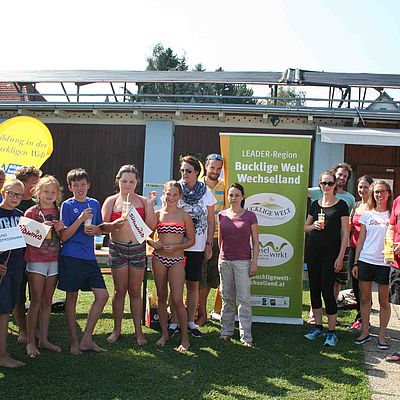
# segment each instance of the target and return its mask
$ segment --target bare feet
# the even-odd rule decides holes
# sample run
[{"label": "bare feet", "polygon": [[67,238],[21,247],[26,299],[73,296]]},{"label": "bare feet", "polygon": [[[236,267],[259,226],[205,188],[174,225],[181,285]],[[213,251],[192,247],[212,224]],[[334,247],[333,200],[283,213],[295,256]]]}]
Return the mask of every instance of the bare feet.
[{"label": "bare feet", "polygon": [[75,343],[71,343],[70,350],[71,354],[76,355],[81,355],[82,353],[82,352],[79,347],[79,343],[77,342],[73,342]]},{"label": "bare feet", "polygon": [[21,331],[23,332],[20,332],[18,337],[17,339],[18,343],[23,344],[27,344],[28,339],[27,334],[28,333]]},{"label": "bare feet", "polygon": [[208,320],[207,316],[201,316],[197,319],[196,323],[197,325],[202,327],[203,326],[208,322]]},{"label": "bare feet", "polygon": [[83,340],[82,338],[79,348],[82,351],[91,351],[99,353],[103,352],[107,352],[107,350],[98,346],[96,343],[91,340]]},{"label": "bare feet", "polygon": [[143,333],[137,333],[136,336],[137,343],[139,346],[143,346],[147,344],[147,340]]},{"label": "bare feet", "polygon": [[41,354],[35,343],[28,343],[26,346],[26,351],[28,356],[33,357],[37,357],[35,356],[41,355]]},{"label": "bare feet", "polygon": [[117,342],[117,341],[121,335],[121,333],[116,331],[113,331],[109,337],[107,338],[107,342],[110,344],[112,344],[116,342]]},{"label": "bare feet", "polygon": [[4,353],[4,354],[0,356],[0,367],[13,368],[18,368],[26,365],[22,362],[14,359],[11,357],[9,353]]},{"label": "bare feet", "polygon": [[220,340],[227,341],[231,339],[231,336],[225,335],[220,335],[219,338]]},{"label": "bare feet", "polygon": [[161,336],[161,338],[156,342],[156,346],[160,347],[164,347],[167,342],[168,342],[169,338],[169,336],[163,337],[165,336]]},{"label": "bare feet", "polygon": [[56,352],[60,352],[62,351],[61,347],[58,346],[53,344],[46,340],[47,341],[41,341],[39,342],[39,346],[40,348],[45,349]]},{"label": "bare feet", "polygon": [[187,337],[186,339],[182,339],[180,346],[176,349],[178,352],[183,353],[189,350],[190,344],[189,345],[189,340]]},{"label": "bare feet", "polygon": [[242,344],[244,347],[251,348],[253,347],[253,344],[250,342],[248,342],[242,341]]}]

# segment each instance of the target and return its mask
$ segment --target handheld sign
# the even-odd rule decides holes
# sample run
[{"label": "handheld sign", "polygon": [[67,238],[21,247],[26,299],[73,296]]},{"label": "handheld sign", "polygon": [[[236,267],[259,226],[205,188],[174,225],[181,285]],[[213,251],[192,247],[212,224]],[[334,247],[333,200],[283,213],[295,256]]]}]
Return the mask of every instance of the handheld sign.
[{"label": "handheld sign", "polygon": [[4,229],[0,229],[0,252],[3,252],[9,250],[26,247],[26,244],[19,226]]},{"label": "handheld sign", "polygon": [[152,231],[145,223],[141,217],[138,213],[136,209],[132,206],[127,215],[126,218],[129,222],[131,228],[138,243],[143,243],[146,239],[152,232]]},{"label": "handheld sign", "polygon": [[26,243],[35,247],[40,247],[45,239],[48,232],[50,231],[51,227],[49,226],[26,217],[21,217],[19,221],[19,226],[24,238]]}]

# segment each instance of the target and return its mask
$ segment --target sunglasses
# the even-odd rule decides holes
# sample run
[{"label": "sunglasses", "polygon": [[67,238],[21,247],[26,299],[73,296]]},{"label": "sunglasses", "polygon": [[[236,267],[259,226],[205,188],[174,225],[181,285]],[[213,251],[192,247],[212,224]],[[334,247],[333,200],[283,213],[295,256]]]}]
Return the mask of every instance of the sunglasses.
[{"label": "sunglasses", "polygon": [[206,162],[212,160],[216,160],[223,161],[223,159],[221,155],[217,154],[212,154],[208,156],[207,155]]},{"label": "sunglasses", "polygon": [[325,186],[333,187],[335,184],[336,183],[332,181],[326,182],[327,181],[322,181],[321,180],[320,185]]},{"label": "sunglasses", "polygon": [[383,195],[389,191],[387,190],[377,190],[379,191],[374,191],[374,194],[377,195]]},{"label": "sunglasses", "polygon": [[193,173],[193,170],[187,168],[183,168],[181,169],[180,170],[181,174],[185,173],[185,172],[189,174]]},{"label": "sunglasses", "polygon": [[23,193],[19,193],[9,190],[4,193],[6,193],[12,198],[22,199],[23,195]]}]

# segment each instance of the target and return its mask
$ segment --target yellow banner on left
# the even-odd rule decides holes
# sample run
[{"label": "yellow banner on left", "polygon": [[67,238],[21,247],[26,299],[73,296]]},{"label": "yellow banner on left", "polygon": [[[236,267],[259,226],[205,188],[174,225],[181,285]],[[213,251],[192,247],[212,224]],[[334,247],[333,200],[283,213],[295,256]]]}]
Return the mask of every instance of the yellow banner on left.
[{"label": "yellow banner on left", "polygon": [[33,166],[40,168],[43,164],[51,155],[53,151],[53,142],[51,134],[48,128],[39,120],[35,118],[26,116],[18,116],[7,120],[0,124],[0,166],[6,173],[7,178],[14,178],[15,170],[22,165]]}]

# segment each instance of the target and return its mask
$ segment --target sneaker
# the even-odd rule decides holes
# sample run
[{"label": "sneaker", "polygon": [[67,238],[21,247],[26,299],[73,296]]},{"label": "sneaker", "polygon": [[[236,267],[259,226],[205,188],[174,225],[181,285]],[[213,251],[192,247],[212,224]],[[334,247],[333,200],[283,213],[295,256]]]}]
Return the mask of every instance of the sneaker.
[{"label": "sneaker", "polygon": [[352,325],[347,329],[350,332],[361,332],[362,330],[362,325],[361,321],[357,320],[355,321],[354,321]]},{"label": "sneaker", "polygon": [[371,336],[369,335],[367,336],[366,337],[361,339],[362,338],[357,338],[355,342],[355,344],[360,345],[365,343],[371,340]]},{"label": "sneaker", "polygon": [[188,331],[191,332],[192,336],[197,337],[202,337],[203,335],[197,327],[193,328],[188,327]]},{"label": "sneaker", "polygon": [[323,336],[323,330],[318,328],[312,328],[309,333],[305,334],[304,337],[309,340],[314,340],[318,338],[319,336]]},{"label": "sneaker", "polygon": [[337,344],[338,340],[337,333],[335,332],[328,332],[324,345],[324,346],[328,346],[333,347]]},{"label": "sneaker", "polygon": [[179,325],[174,328],[171,328],[169,325],[168,329],[168,333],[169,337],[173,337],[180,329]]}]

